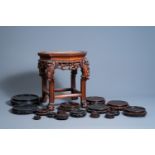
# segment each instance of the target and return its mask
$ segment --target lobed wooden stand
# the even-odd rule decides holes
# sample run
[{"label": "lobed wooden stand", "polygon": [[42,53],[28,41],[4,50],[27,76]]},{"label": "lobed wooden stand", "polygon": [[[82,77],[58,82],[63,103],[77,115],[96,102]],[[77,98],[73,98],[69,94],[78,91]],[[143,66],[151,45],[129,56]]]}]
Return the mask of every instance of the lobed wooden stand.
[{"label": "lobed wooden stand", "polygon": [[[42,96],[41,98],[42,102],[46,102],[49,97],[49,110],[53,111],[54,109],[54,105],[55,99],[59,99],[68,98],[76,99],[80,96],[82,108],[87,106],[86,97],[86,80],[88,80],[89,76],[89,65],[88,61],[86,57],[86,52],[82,51],[73,51],[57,52],[53,51],[51,52],[42,52],[38,53],[38,54],[40,58],[38,64],[40,75],[42,79]],[[69,88],[56,89],[54,83],[54,75],[55,69],[70,70],[71,70],[71,87]],[[81,68],[82,75],[81,78],[81,89],[80,91],[76,89],[76,79],[77,69]],[[69,94],[55,95],[55,92],[63,92],[66,91],[71,91],[71,93]]]}]

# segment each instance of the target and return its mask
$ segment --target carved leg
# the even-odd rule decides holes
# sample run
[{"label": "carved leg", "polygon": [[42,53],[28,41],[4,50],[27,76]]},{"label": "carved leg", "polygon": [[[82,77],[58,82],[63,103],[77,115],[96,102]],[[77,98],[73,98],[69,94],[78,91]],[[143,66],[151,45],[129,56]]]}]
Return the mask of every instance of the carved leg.
[{"label": "carved leg", "polygon": [[84,109],[85,108],[87,107],[86,98],[86,78],[82,77],[81,80],[81,95],[82,93],[81,100],[81,105]]},{"label": "carved leg", "polygon": [[[77,70],[71,70],[71,89],[72,89],[71,93],[76,93],[74,91],[76,88],[76,78]],[[78,97],[72,97],[72,100],[74,100],[78,99]]]},{"label": "carved leg", "polygon": [[42,79],[42,93],[41,102],[46,102],[48,97],[47,92],[47,82],[46,77],[43,76]]},{"label": "carved leg", "polygon": [[51,79],[49,83],[49,110],[52,111],[54,110],[54,97],[55,99],[54,90],[54,79]]},{"label": "carved leg", "polygon": [[81,67],[82,76],[81,77],[81,103],[82,107],[86,108],[87,107],[86,96],[86,80],[90,79],[89,78],[89,63],[87,59],[85,59],[87,58],[83,59]]}]

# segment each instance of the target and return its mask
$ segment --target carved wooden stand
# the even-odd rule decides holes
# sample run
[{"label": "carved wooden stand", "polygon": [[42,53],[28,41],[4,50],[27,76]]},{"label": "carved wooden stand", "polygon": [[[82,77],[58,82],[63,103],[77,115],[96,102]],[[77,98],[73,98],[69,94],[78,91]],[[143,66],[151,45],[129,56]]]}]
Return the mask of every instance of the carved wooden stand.
[{"label": "carved wooden stand", "polygon": [[[86,80],[90,79],[89,78],[89,65],[88,61],[86,57],[86,52],[80,51],[72,51],[60,52],[56,52],[52,51],[54,52],[41,52],[37,54],[41,57],[40,58],[38,64],[38,66],[41,78],[42,78],[42,99],[41,97],[42,102],[46,102],[49,97],[49,110],[54,110],[54,105],[55,99],[69,98],[76,99],[79,97],[81,98],[81,103],[82,107],[86,107],[87,106],[86,99]],[[71,70],[71,88],[55,89],[54,82],[54,75],[55,69],[70,70]],[[77,69],[80,68],[81,68],[82,75],[81,78],[81,89],[80,91],[76,89],[76,79]],[[71,91],[71,94],[55,95],[55,92],[63,92],[65,91]]]}]

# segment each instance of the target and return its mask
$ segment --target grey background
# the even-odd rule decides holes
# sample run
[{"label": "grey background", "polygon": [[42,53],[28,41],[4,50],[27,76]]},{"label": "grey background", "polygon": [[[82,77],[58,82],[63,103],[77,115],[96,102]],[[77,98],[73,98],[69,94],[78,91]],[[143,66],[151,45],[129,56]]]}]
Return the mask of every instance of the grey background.
[{"label": "grey background", "polygon": [[[155,114],[154,110],[155,94],[155,74],[154,70],[155,62],[155,27],[0,27],[0,107],[0,128],[154,128],[155,126],[154,122]],[[33,93],[39,95],[41,94],[40,79],[37,67],[38,58],[37,53],[43,50],[84,50],[88,51],[87,56],[90,62],[91,75],[90,79],[87,83],[87,96],[97,95],[105,97],[107,101],[113,99],[118,99],[127,100],[132,105],[145,106],[149,114],[144,118],[129,118],[122,115],[112,120],[105,119],[103,115],[98,119],[91,119],[88,114],[87,117],[80,119],[71,118],[66,121],[59,121],[47,118],[43,118],[39,121],[32,120],[33,115],[20,116],[11,114],[8,109],[12,108],[8,104],[10,97],[17,94],[26,93]],[[67,72],[57,70],[56,75],[56,87],[68,87],[70,74]],[[79,83],[80,73],[78,75],[78,85]],[[62,101],[57,101],[55,102],[59,103]]]}]

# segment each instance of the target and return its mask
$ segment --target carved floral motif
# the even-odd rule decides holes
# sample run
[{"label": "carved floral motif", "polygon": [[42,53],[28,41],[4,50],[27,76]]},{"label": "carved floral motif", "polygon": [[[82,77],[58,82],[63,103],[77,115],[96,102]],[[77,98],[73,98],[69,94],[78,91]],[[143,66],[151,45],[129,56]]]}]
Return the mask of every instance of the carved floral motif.
[{"label": "carved floral motif", "polygon": [[89,63],[87,59],[85,58],[80,62],[73,62],[75,61],[71,62],[57,61],[45,61],[39,60],[38,65],[40,76],[44,76],[49,80],[53,79],[54,77],[54,71],[55,69],[70,70],[78,70],[76,69],[81,68],[82,74],[82,78],[89,79],[90,70],[89,67]]},{"label": "carved floral motif", "polygon": [[50,62],[46,61],[48,62],[44,61],[39,61],[38,65],[39,71],[40,76],[45,76],[49,81],[54,78],[55,63],[56,62]]}]

